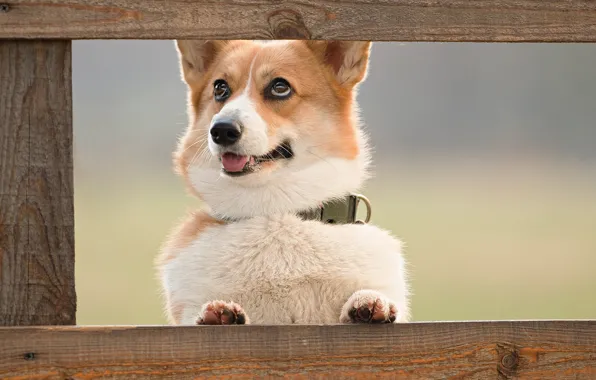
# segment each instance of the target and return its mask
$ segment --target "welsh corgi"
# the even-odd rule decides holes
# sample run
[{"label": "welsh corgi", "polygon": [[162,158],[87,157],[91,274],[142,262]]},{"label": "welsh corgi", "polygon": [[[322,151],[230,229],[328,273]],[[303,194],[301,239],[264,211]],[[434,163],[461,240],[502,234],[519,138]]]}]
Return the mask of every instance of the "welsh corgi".
[{"label": "welsh corgi", "polygon": [[187,84],[189,124],[174,154],[175,167],[190,191],[207,206],[192,213],[169,235],[156,262],[169,323],[177,325],[387,323],[407,322],[410,317],[409,294],[406,266],[400,241],[384,230],[366,223],[330,223],[318,217],[304,217],[310,213],[316,215],[329,202],[340,202],[359,190],[369,176],[370,152],[359,117],[356,97],[358,85],[367,77],[371,41],[212,41],[176,40],[182,80]]}]

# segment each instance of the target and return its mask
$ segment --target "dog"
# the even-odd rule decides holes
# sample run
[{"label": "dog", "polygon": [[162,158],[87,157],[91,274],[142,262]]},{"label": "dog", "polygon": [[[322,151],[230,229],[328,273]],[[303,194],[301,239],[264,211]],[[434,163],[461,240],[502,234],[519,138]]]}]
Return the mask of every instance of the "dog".
[{"label": "dog", "polygon": [[356,101],[357,87],[367,77],[371,44],[367,41],[210,41],[176,40],[181,76],[187,87],[189,124],[174,153],[174,165],[190,191],[206,205],[204,209],[192,212],[169,234],[156,261],[169,323],[176,325],[401,323],[409,321],[410,312],[406,262],[402,254],[402,243],[387,231],[366,223],[330,223],[300,216],[329,202],[340,200],[360,189],[370,174],[371,155]]}]

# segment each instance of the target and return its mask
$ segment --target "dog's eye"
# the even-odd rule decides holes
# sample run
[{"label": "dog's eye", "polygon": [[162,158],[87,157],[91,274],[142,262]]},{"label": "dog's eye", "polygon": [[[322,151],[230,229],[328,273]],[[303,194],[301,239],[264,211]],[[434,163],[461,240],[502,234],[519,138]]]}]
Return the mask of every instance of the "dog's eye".
[{"label": "dog's eye", "polygon": [[231,92],[231,91],[226,81],[224,80],[219,79],[214,82],[214,96],[216,101],[224,101],[230,96]]},{"label": "dog's eye", "polygon": [[269,96],[268,97],[276,99],[285,99],[289,97],[292,93],[292,89],[289,83],[285,79],[281,78],[275,78],[270,84],[268,92],[265,94]]}]

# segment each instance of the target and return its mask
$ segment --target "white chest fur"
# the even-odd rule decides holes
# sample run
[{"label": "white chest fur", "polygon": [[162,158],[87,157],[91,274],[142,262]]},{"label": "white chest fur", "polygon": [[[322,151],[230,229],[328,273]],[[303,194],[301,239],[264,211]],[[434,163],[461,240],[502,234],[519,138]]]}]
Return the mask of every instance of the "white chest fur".
[{"label": "white chest fur", "polygon": [[213,300],[233,301],[241,305],[254,324],[325,323],[338,323],[341,307],[356,290],[371,288],[381,292],[394,301],[399,311],[398,321],[406,321],[409,315],[408,294],[404,259],[401,254],[400,242],[381,229],[368,225],[329,225],[311,221],[304,221],[294,216],[286,215],[275,217],[259,217],[226,225],[210,227],[203,232],[187,247],[178,251],[161,269],[162,282],[169,302],[181,310],[180,324],[193,324],[202,305]]}]

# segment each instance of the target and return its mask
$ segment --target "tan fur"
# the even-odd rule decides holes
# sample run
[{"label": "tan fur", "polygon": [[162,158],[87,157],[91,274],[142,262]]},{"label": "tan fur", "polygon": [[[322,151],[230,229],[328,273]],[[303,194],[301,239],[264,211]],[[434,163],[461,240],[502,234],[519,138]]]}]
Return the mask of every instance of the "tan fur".
[{"label": "tan fur", "polygon": [[178,226],[170,235],[163,247],[164,248],[162,252],[158,257],[157,262],[160,267],[169,261],[175,258],[177,250],[185,248],[197,238],[201,232],[205,231],[207,228],[225,224],[223,221],[216,219],[203,210],[198,210],[190,213]]}]

